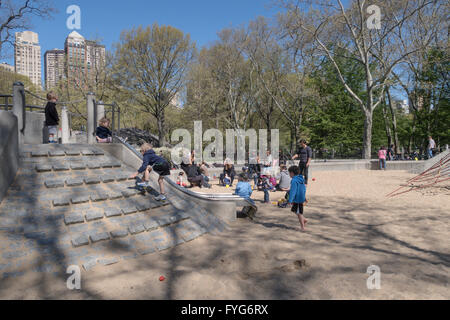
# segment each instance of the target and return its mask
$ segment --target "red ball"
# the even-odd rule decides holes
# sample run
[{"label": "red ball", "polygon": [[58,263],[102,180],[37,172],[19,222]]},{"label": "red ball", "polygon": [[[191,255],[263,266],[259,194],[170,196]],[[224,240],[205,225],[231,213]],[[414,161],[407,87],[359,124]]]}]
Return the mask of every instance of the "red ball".
[{"label": "red ball", "polygon": [[316,181],[315,177],[314,179],[313,177],[312,181]]},{"label": "red ball", "polygon": [[165,280],[165,277],[164,276],[160,276],[159,281],[161,281],[161,282]]}]

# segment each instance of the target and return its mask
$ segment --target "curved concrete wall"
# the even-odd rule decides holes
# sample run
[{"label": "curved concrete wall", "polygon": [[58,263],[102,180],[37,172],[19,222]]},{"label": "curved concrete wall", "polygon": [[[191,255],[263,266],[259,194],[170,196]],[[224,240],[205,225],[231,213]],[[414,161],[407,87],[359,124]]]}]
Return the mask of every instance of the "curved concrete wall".
[{"label": "curved concrete wall", "polygon": [[12,112],[6,111],[0,111],[0,203],[6,194],[9,187],[13,182],[15,178],[19,165],[19,156],[18,133],[18,124],[17,117]]}]

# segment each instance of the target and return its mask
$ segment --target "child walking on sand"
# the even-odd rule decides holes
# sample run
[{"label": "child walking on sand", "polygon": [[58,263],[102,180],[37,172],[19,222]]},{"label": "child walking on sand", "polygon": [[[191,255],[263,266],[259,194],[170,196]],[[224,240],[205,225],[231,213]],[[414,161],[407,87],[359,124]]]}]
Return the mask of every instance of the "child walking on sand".
[{"label": "child walking on sand", "polygon": [[304,218],[303,213],[304,205],[306,202],[306,191],[305,182],[303,177],[300,173],[300,169],[296,166],[289,167],[289,173],[292,179],[291,184],[289,195],[289,203],[293,205],[291,211],[295,213],[298,217],[301,227],[303,232],[308,221]]},{"label": "child walking on sand", "polygon": [[141,146],[141,152],[143,155],[143,163],[139,170],[129,178],[135,179],[139,174],[144,174],[144,182],[136,184],[140,187],[147,187],[150,185],[148,183],[150,179],[150,172],[153,170],[160,175],[158,181],[160,188],[160,195],[154,199],[158,201],[163,201],[167,199],[165,194],[164,183],[164,177],[170,175],[170,166],[167,160],[159,156],[157,156],[151,144],[146,143]]}]

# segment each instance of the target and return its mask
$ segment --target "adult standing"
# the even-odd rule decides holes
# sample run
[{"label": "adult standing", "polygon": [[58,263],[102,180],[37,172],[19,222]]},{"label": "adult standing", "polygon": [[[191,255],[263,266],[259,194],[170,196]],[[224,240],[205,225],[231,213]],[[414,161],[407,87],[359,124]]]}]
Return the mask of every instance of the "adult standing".
[{"label": "adult standing", "polygon": [[427,149],[428,151],[428,157],[429,159],[433,158],[433,151],[436,147],[436,143],[435,142],[431,136],[429,136],[428,139],[429,141]]},{"label": "adult standing", "polygon": [[292,159],[294,160],[298,159],[300,160],[299,164],[300,174],[304,176],[305,184],[306,185],[308,184],[308,180],[309,168],[312,158],[312,150],[307,144],[306,140],[302,139],[300,142],[300,147],[295,155],[294,155]]}]

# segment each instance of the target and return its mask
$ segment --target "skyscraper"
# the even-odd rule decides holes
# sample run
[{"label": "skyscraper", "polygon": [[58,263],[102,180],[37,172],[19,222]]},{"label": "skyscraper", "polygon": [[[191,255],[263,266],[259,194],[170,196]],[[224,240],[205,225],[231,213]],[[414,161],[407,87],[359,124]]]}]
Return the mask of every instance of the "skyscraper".
[{"label": "skyscraper", "polygon": [[46,90],[49,90],[56,86],[61,79],[65,77],[65,51],[58,49],[54,49],[45,52],[44,58],[44,62],[45,80]]},{"label": "skyscraper", "polygon": [[74,87],[81,87],[86,88],[91,81],[95,79],[95,75],[102,71],[105,65],[105,55],[106,53],[105,46],[97,44],[96,42],[87,40],[77,32],[75,31],[70,33],[65,42],[66,66],[66,72],[69,86]]},{"label": "skyscraper", "polygon": [[15,69],[16,73],[29,77],[32,83],[42,88],[41,71],[41,47],[40,49],[38,34],[30,31],[25,31],[23,32],[17,32],[15,35]]}]

